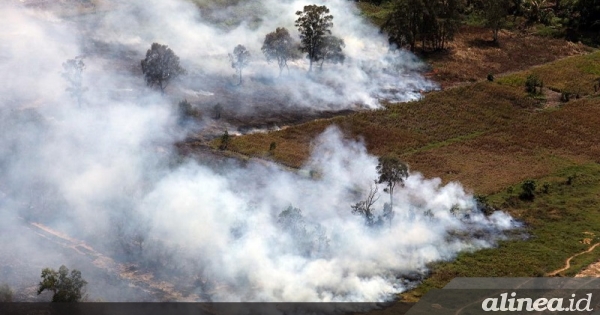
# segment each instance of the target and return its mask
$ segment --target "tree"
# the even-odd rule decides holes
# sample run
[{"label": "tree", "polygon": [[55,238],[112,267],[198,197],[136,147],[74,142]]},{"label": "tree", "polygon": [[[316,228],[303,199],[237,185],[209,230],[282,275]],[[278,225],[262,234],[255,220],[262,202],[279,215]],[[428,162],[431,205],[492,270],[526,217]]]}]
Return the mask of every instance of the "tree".
[{"label": "tree", "polygon": [[232,68],[236,69],[236,71],[239,75],[239,85],[243,84],[242,83],[242,70],[249,64],[250,52],[242,45],[238,45],[233,49],[233,54],[229,54],[230,59]]},{"label": "tree", "polygon": [[493,33],[493,42],[496,43],[498,42],[498,38],[499,30],[504,27],[506,21],[506,17],[508,13],[509,5],[510,5],[509,0],[483,0],[483,15],[486,21],[486,26],[492,29]]},{"label": "tree", "polygon": [[69,269],[62,264],[58,271],[48,268],[43,269],[41,275],[42,280],[38,285],[38,289],[37,293],[38,295],[47,290],[53,292],[52,302],[78,302],[82,300],[87,282],[82,277],[80,271],[74,269],[69,273]]},{"label": "tree", "polygon": [[148,51],[147,51],[145,59],[141,61],[142,71],[145,77],[145,80],[148,86],[158,86],[163,94],[165,89],[171,81],[181,75],[185,74],[187,72],[180,65],[179,57],[167,46],[156,43],[153,43]]},{"label": "tree", "polygon": [[279,68],[279,75],[281,75],[283,68],[287,68],[289,73],[287,61],[297,59],[299,57],[296,50],[297,45],[291,37],[287,29],[279,26],[275,31],[266,35],[263,45],[261,49],[268,62],[275,60],[277,61]]},{"label": "tree", "polygon": [[394,44],[400,47],[408,46],[413,53],[416,47],[416,43],[419,37],[423,18],[424,4],[422,0],[399,0],[394,3],[394,6],[392,12],[386,21],[382,26],[381,30],[387,32],[390,44]]},{"label": "tree", "polygon": [[600,1],[596,0],[577,0],[574,10],[578,12],[579,17],[575,19],[575,21],[580,30],[585,30],[589,31],[596,32],[600,29]]},{"label": "tree", "polygon": [[372,207],[379,198],[377,195],[378,190],[377,186],[372,186],[365,200],[364,201],[360,201],[354,205],[351,206],[353,214],[363,216],[365,220],[365,224],[368,226],[372,226],[375,222],[375,219]]},{"label": "tree", "polygon": [[345,55],[343,52],[343,47],[345,47],[344,41],[336,36],[331,35],[329,36],[324,36],[323,40],[317,49],[317,57],[316,59],[321,61],[319,68],[322,69],[323,63],[326,61],[336,64],[339,63],[343,63],[345,59]]},{"label": "tree", "polygon": [[81,57],[77,57],[74,59],[70,59],[62,64],[63,70],[62,77],[67,81],[69,85],[66,90],[68,92],[77,100],[78,106],[81,106],[84,92],[88,90],[83,85],[83,70],[85,69],[85,65]]},{"label": "tree", "polygon": [[309,72],[311,72],[313,63],[319,61],[319,47],[322,47],[325,35],[331,35],[331,29],[333,25],[333,16],[329,14],[329,10],[326,6],[308,5],[303,7],[303,11],[297,11],[298,18],[295,22],[295,26],[297,27],[300,34],[300,50],[306,53],[310,63],[309,68]]},{"label": "tree", "polygon": [[398,157],[394,155],[387,155],[379,158],[379,162],[376,168],[379,175],[378,181],[377,182],[381,184],[386,184],[385,192],[389,193],[390,197],[390,206],[393,210],[393,193],[395,188],[397,184],[403,184],[405,179],[408,177],[408,169],[407,165],[400,161]]}]

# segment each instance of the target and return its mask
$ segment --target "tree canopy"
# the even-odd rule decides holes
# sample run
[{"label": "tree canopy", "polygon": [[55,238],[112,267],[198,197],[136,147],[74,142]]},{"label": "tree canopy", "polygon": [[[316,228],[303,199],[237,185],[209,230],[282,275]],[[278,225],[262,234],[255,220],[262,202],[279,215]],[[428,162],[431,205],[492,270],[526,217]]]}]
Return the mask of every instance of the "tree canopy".
[{"label": "tree canopy", "polygon": [[396,155],[387,155],[379,158],[379,162],[376,168],[379,175],[377,182],[381,184],[386,184],[385,192],[389,193],[390,197],[390,206],[393,206],[393,193],[395,188],[397,184],[403,184],[404,180],[408,177],[408,169],[407,165],[402,162]]},{"label": "tree canopy", "polygon": [[387,32],[390,43],[395,44],[400,47],[408,46],[412,52],[415,50],[417,41],[421,42],[422,49],[440,50],[445,49],[448,41],[453,39],[454,35],[460,26],[461,18],[460,13],[464,3],[460,0],[449,0],[445,1],[433,0],[398,0],[394,3],[392,12],[386,21],[382,26],[382,30]]},{"label": "tree canopy", "polygon": [[158,86],[163,94],[168,84],[174,79],[181,75],[185,74],[185,69],[181,67],[179,58],[168,46],[155,43],[153,43],[148,51],[147,51],[145,59],[141,61],[142,71],[145,77],[145,80],[148,86]]},{"label": "tree canopy", "polygon": [[303,11],[297,11],[296,14],[298,17],[295,24],[300,34],[300,50],[306,53],[310,63],[309,72],[312,71],[313,62],[319,61],[323,56],[321,51],[325,45],[324,44],[325,37],[331,34],[331,29],[333,26],[333,16],[329,14],[330,10],[325,6],[312,5],[308,5],[303,8]]},{"label": "tree canopy", "polygon": [[493,41],[498,43],[498,35],[499,31],[505,24],[508,11],[510,5],[509,0],[483,0],[483,15],[486,20],[486,26],[492,29],[493,35]]},{"label": "tree canopy", "polygon": [[81,57],[76,57],[76,58],[68,60],[62,64],[63,68],[62,76],[67,82],[69,86],[67,87],[66,91],[70,93],[72,97],[76,99],[79,106],[81,106],[84,92],[88,89],[83,86],[83,70],[85,69],[85,65]]},{"label": "tree canopy", "polygon": [[62,265],[58,271],[48,268],[43,269],[41,275],[42,280],[39,284],[37,293],[38,295],[47,290],[53,292],[52,302],[78,302],[82,300],[87,282],[83,279],[80,271],[73,269],[69,274],[69,270],[66,266]]},{"label": "tree canopy", "polygon": [[321,60],[320,67],[322,70],[323,63],[326,61],[336,64],[339,63],[343,63],[345,59],[345,55],[343,52],[343,47],[345,47],[345,43],[342,39],[332,35],[324,37],[320,44],[317,48],[317,56],[316,60]]},{"label": "tree canopy", "polygon": [[288,68],[287,61],[297,59],[299,58],[297,51],[297,45],[292,38],[286,28],[278,27],[275,31],[266,35],[263,45],[261,49],[268,62],[276,60],[280,69],[279,76],[284,68]]},{"label": "tree canopy", "polygon": [[228,54],[230,59],[232,68],[236,69],[239,76],[239,84],[242,85],[242,71],[249,63],[250,56],[250,52],[246,48],[245,46],[241,45],[237,45],[234,49],[232,54]]}]

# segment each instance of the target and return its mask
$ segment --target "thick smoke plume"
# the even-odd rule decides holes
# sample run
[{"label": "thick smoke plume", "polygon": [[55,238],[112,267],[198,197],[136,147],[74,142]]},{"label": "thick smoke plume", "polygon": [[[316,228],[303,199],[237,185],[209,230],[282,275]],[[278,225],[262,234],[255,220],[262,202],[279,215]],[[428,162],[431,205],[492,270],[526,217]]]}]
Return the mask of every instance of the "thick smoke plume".
[{"label": "thick smoke plume", "polygon": [[[427,262],[453,258],[458,252],[492,246],[503,230],[514,227],[511,217],[499,212],[487,218],[477,210],[472,197],[457,183],[442,185],[440,179],[426,179],[414,171],[395,195],[395,217],[391,223],[378,229],[366,227],[362,218],[352,214],[350,206],[365,197],[376,176],[377,158],[368,154],[363,143],[347,139],[333,126],[314,141],[312,156],[301,171],[289,172],[274,164],[213,159],[200,160],[182,159],[173,149],[173,143],[184,139],[172,99],[145,88],[137,66],[150,42],[168,43],[185,62],[191,76],[170,88],[175,95],[178,88],[206,92],[207,97],[219,97],[214,88],[230,79],[228,63],[221,60],[239,42],[254,50],[256,59],[248,77],[276,76],[276,66],[267,74],[258,52],[263,35],[281,25],[293,29],[294,12],[306,3],[298,1],[249,1],[218,9],[201,2],[204,12],[185,0],[104,2],[95,13],[74,15],[67,5],[58,5],[50,11],[31,8],[19,2],[0,5],[0,169],[0,283],[5,281],[17,290],[19,299],[32,300],[41,268],[63,265],[84,271],[90,300],[119,301],[164,300],[261,301],[383,301],[410,285],[406,276],[424,273]],[[412,72],[419,64],[406,53],[388,54],[385,42],[375,29],[358,18],[351,1],[325,1],[333,11],[336,33],[347,42],[348,65],[327,67],[316,79],[305,77],[300,61],[286,80],[294,84],[256,83],[221,95],[263,93],[271,86],[293,105],[318,111],[357,103],[376,108],[379,96],[407,100],[418,96],[413,91],[433,86]],[[88,87],[81,105],[66,92],[62,63],[76,56],[84,56],[84,85]],[[253,113],[255,104],[239,103],[239,109]],[[382,210],[384,195],[374,208]]]}]

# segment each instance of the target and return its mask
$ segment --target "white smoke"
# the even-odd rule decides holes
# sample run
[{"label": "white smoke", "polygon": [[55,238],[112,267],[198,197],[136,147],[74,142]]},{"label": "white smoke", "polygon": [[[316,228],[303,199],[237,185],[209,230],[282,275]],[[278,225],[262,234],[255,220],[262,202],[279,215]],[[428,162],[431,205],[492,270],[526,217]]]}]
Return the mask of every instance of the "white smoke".
[{"label": "white smoke", "polygon": [[[224,301],[382,301],[407,288],[402,275],[424,272],[428,262],[453,258],[458,252],[492,246],[503,230],[515,226],[511,218],[502,212],[486,218],[476,208],[472,197],[457,183],[442,185],[440,179],[426,179],[414,171],[394,197],[395,217],[391,224],[377,229],[366,227],[362,218],[352,214],[350,206],[363,198],[376,177],[377,158],[367,153],[363,143],[347,139],[333,126],[315,140],[311,157],[302,170],[293,173],[271,163],[250,163],[243,165],[236,161],[180,160],[172,145],[183,138],[170,100],[144,88],[142,80],[127,69],[113,64],[120,60],[126,65],[131,51],[143,51],[153,41],[165,42],[199,71],[216,74],[231,70],[216,61],[242,40],[252,49],[258,52],[262,35],[279,25],[290,26],[304,2],[242,2],[226,10],[212,12],[212,19],[248,12],[258,14],[263,18],[251,25],[249,20],[229,29],[211,27],[190,3],[175,0],[115,2],[110,11],[89,17],[61,19],[46,12],[9,4],[0,5],[0,43],[0,199],[0,241],[0,283],[5,281],[23,291],[37,282],[40,268],[63,265],[84,270],[91,299],[121,301],[161,299],[129,288],[123,271],[106,262],[108,256],[117,263],[130,263],[153,273],[158,284],[167,281],[183,292],[181,299]],[[381,75],[382,81],[370,82],[369,76],[382,70],[374,67],[368,75],[361,66],[345,66],[323,74],[324,81],[344,82],[337,91],[305,78],[295,100],[307,99],[300,92],[310,89],[312,98],[304,105],[319,107],[317,99],[344,106],[350,102],[375,100],[374,91],[389,80],[406,87],[427,83],[415,74],[400,79]],[[374,29],[360,20],[349,1],[326,1],[336,19],[336,31],[347,40],[347,51],[356,65],[383,58],[384,42]],[[63,61],[86,52],[85,85],[90,88],[81,107],[64,91],[65,84],[60,75]],[[301,209],[301,221],[282,222],[279,215],[290,207]],[[58,232],[51,235],[34,229],[32,223],[40,223]],[[387,197],[383,194],[375,206],[379,214]],[[411,99],[410,89],[401,91],[404,98]],[[414,64],[402,58],[410,70]],[[452,215],[453,206],[461,211]]]}]

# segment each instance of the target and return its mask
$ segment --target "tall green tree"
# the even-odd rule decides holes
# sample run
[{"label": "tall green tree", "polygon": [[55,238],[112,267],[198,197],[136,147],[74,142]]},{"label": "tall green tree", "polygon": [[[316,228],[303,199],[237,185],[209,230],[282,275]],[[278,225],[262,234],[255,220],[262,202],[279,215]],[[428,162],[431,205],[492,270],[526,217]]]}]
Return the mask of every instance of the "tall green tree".
[{"label": "tall green tree", "polygon": [[387,185],[384,191],[385,192],[389,193],[390,199],[390,205],[393,209],[393,195],[395,187],[399,184],[402,185],[404,181],[408,176],[408,169],[407,165],[402,162],[396,155],[387,155],[379,158],[379,162],[376,167],[379,177],[377,181],[378,183]]},{"label": "tall green tree", "polygon": [[250,53],[245,46],[241,45],[237,45],[234,49],[232,54],[228,54],[231,62],[231,66],[235,69],[239,76],[239,85],[243,84],[242,83],[242,72],[245,67],[249,64],[250,58]]},{"label": "tall green tree", "polygon": [[179,58],[168,46],[155,43],[153,43],[148,51],[147,51],[145,59],[141,61],[141,65],[145,80],[148,86],[158,86],[163,94],[166,87],[171,81],[181,75],[185,74],[186,70],[181,67]]},{"label": "tall green tree", "polygon": [[47,290],[53,292],[52,302],[77,302],[81,301],[85,293],[85,287],[87,283],[82,277],[81,272],[74,269],[69,273],[69,270],[66,266],[62,265],[58,271],[48,268],[43,269],[41,275],[42,280],[38,285],[38,289],[37,293],[38,295]]},{"label": "tall green tree", "polygon": [[424,4],[422,0],[397,0],[394,4],[392,13],[388,17],[386,21],[382,26],[382,30],[386,32],[390,43],[402,47],[408,46],[410,50],[414,52],[416,47],[416,43],[420,37],[420,33],[423,21],[423,16]]},{"label": "tall green tree", "polygon": [[299,58],[297,51],[297,45],[290,35],[287,29],[283,27],[278,27],[275,31],[266,35],[261,49],[267,60],[269,62],[273,60],[277,61],[279,68],[279,74],[280,76],[284,68],[289,69],[287,64],[288,60],[293,60]]},{"label": "tall green tree", "polygon": [[325,6],[312,5],[308,5],[303,8],[303,11],[297,11],[295,15],[299,16],[295,22],[295,26],[298,27],[301,42],[300,46],[300,50],[306,53],[310,63],[309,68],[309,72],[312,71],[313,62],[317,62],[321,56],[320,51],[320,47],[323,47],[325,38],[326,36],[331,35],[331,29],[333,26],[333,16],[329,14],[330,10]]}]

